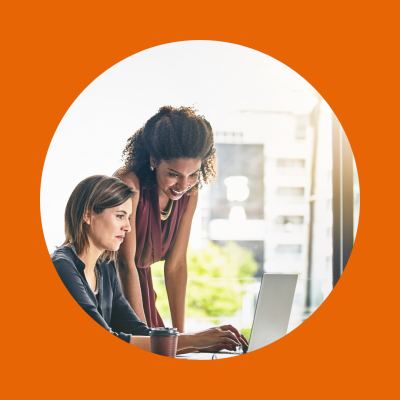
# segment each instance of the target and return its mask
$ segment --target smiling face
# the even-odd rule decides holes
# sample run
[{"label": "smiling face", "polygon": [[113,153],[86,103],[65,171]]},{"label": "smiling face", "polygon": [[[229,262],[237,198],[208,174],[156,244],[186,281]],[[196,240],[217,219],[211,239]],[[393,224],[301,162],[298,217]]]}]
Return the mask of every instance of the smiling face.
[{"label": "smiling face", "polygon": [[178,200],[197,183],[199,176],[199,172],[201,165],[201,160],[197,159],[183,158],[167,161],[162,161],[156,165],[155,159],[151,159],[151,165],[156,168],[156,175],[158,191],[160,198],[166,196],[172,200]]},{"label": "smiling face", "polygon": [[131,231],[131,227],[129,221],[130,216],[132,212],[132,200],[130,199],[120,206],[104,209],[100,214],[93,213],[84,217],[84,219],[87,225],[87,233],[90,245],[101,251],[117,251],[124,239],[126,233]]}]

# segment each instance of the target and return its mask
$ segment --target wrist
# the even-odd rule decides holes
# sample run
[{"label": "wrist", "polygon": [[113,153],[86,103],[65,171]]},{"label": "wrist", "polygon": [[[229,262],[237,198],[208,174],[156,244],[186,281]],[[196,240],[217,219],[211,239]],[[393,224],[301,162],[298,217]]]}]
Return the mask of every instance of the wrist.
[{"label": "wrist", "polygon": [[[172,326],[175,328],[177,328],[178,332],[181,334],[185,333],[184,324],[184,318],[178,317],[180,316],[176,317],[174,315],[170,315],[172,316]],[[171,314],[176,314],[172,312],[171,310]]]},{"label": "wrist", "polygon": [[182,332],[178,338],[178,341],[177,350],[181,350],[185,349],[194,348],[194,339],[193,334],[183,333]]}]

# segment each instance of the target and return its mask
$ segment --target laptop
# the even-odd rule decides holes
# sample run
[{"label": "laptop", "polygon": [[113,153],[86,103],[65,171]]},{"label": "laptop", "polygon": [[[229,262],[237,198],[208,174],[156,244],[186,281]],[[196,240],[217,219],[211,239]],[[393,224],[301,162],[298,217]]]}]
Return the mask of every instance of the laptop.
[{"label": "laptop", "polygon": [[[248,348],[247,352],[254,351],[270,344],[286,335],[288,327],[295,292],[298,276],[297,274],[281,274],[265,273],[263,276],[259,294]],[[223,351],[216,353],[204,352],[192,353],[177,355],[178,359],[207,360],[226,358],[243,354],[243,351]]]}]

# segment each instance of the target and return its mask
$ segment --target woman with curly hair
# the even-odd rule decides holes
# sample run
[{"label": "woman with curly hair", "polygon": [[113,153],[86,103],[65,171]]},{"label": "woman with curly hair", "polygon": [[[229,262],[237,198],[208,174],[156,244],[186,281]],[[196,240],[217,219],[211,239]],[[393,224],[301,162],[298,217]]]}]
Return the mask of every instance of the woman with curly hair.
[{"label": "woman with curly hair", "polygon": [[118,272],[124,294],[138,316],[151,327],[165,326],[155,306],[156,295],[153,288],[151,273],[151,264],[165,259],[165,280],[173,326],[184,333],[184,310],[187,279],[187,268],[186,255],[193,216],[197,205],[198,190],[204,184],[216,179],[216,160],[213,133],[211,125],[204,117],[197,114],[193,108],[164,106],[139,129],[128,141],[124,151],[124,167],[115,174],[140,195],[134,198],[132,225],[132,231],[127,234],[118,256]]}]

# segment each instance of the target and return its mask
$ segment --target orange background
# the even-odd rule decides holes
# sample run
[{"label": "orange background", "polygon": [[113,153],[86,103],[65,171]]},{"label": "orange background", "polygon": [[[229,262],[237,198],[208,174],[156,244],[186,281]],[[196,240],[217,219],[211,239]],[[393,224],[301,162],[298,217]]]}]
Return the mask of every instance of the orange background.
[{"label": "orange background", "polygon": [[[3,183],[1,195],[3,260],[2,265],[2,382],[0,392],[3,398],[152,398],[166,396],[173,398],[267,398],[393,398],[396,392],[395,380],[398,376],[399,259],[393,254],[398,245],[399,170],[398,165],[399,138],[398,97],[399,93],[398,30],[397,12],[385,0],[368,7],[365,2],[333,1],[285,2],[260,6],[243,3],[238,4],[163,2],[150,4],[83,2],[79,5],[69,2],[24,2],[2,8],[1,24],[3,48],[1,144]],[[172,360],[141,351],[115,338],[86,316],[64,287],[50,262],[41,227],[39,196],[42,169],[50,141],[65,112],[85,87],[108,68],[125,58],[144,49],[169,42],[195,39],[216,40],[244,45],[268,54],[294,69],[316,88],[336,113],[350,140],[358,167],[361,191],[361,211],[359,229],[351,259],[337,287],[319,309],[296,330],[272,345],[248,355],[215,362]]]}]

